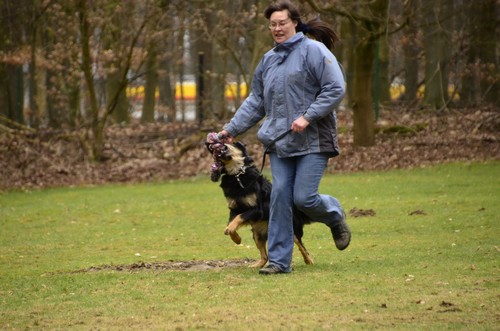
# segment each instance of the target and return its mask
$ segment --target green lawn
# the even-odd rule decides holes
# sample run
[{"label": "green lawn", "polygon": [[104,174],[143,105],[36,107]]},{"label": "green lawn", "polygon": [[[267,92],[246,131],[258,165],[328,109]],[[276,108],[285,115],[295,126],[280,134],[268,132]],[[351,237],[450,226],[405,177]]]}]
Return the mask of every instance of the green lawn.
[{"label": "green lawn", "polygon": [[180,330],[203,329],[279,330],[430,329],[499,330],[500,324],[500,162],[450,164],[420,169],[325,176],[320,192],[335,195],[348,211],[354,208],[375,211],[375,216],[348,218],[353,234],[351,246],[343,253],[335,249],[329,229],[321,224],[307,225],[303,241],[315,260],[314,266],[305,265],[298,251],[294,254],[294,271],[289,275],[260,276],[256,270],[244,266],[197,271],[112,271],[73,272],[95,266],[174,261],[256,259],[258,254],[248,229],[241,230],[242,245],[236,245],[223,233],[227,219],[225,200],[219,187],[207,178],[153,184],[67,188],[22,192],[3,192],[0,200],[0,329],[175,329]]}]

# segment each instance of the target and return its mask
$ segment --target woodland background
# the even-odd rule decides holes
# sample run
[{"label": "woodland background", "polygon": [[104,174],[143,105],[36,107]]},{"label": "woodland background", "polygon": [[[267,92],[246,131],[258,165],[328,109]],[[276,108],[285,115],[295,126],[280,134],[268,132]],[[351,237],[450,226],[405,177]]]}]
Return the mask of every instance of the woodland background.
[{"label": "woodland background", "polygon": [[[0,0],[0,180],[0,189],[158,180],[208,174],[211,161],[203,146],[206,132],[219,130],[246,96],[254,69],[263,53],[273,46],[262,12],[269,2],[260,0],[247,1],[221,0],[206,1],[160,0]],[[372,0],[349,1],[297,0],[305,21],[318,15],[334,27],[341,39],[334,52],[347,73],[348,95],[339,110],[340,136],[343,154],[333,161],[330,170],[349,171],[415,166],[451,161],[500,159],[499,137],[500,127],[499,102],[499,28],[500,6],[497,0],[408,0],[404,1]],[[255,159],[260,160],[262,150],[251,132],[243,137]]]}]

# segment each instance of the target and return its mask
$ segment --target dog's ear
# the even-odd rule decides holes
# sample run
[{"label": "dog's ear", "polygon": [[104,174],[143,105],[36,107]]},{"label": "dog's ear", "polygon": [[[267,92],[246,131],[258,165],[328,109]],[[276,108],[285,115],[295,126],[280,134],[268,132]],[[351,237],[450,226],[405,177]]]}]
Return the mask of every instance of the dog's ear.
[{"label": "dog's ear", "polygon": [[246,145],[244,143],[237,141],[239,142],[234,142],[233,145],[242,151],[244,155],[247,155]]},{"label": "dog's ear", "polygon": [[232,145],[234,145],[239,149],[241,150],[244,157],[244,161],[245,165],[250,165],[252,162],[253,164],[253,159],[249,156],[247,152],[246,146],[244,143],[238,142],[236,142]]}]

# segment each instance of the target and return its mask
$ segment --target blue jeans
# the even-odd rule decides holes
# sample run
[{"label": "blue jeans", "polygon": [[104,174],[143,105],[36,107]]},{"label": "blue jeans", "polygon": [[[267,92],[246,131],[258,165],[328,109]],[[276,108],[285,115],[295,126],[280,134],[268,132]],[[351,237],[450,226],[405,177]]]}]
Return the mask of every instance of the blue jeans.
[{"label": "blue jeans", "polygon": [[312,220],[324,223],[329,226],[342,219],[342,207],[337,199],[328,195],[318,193],[319,184],[327,165],[329,157],[325,154],[310,154],[301,156],[285,158],[279,158],[275,153],[271,153],[270,158],[272,173],[272,185],[270,216],[268,232],[268,246],[269,264],[277,266],[283,271],[291,272],[291,263],[294,244],[292,203]]}]

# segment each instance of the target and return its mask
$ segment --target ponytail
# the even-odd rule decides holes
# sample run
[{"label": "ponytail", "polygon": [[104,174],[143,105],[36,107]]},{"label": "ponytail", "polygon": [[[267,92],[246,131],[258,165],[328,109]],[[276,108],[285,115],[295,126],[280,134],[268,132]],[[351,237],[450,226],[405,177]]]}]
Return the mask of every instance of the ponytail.
[{"label": "ponytail", "polygon": [[300,31],[316,40],[322,42],[329,49],[333,51],[336,43],[340,40],[334,30],[328,25],[317,17],[316,17],[308,21],[306,24],[301,22],[297,25],[296,30],[298,32]]}]

